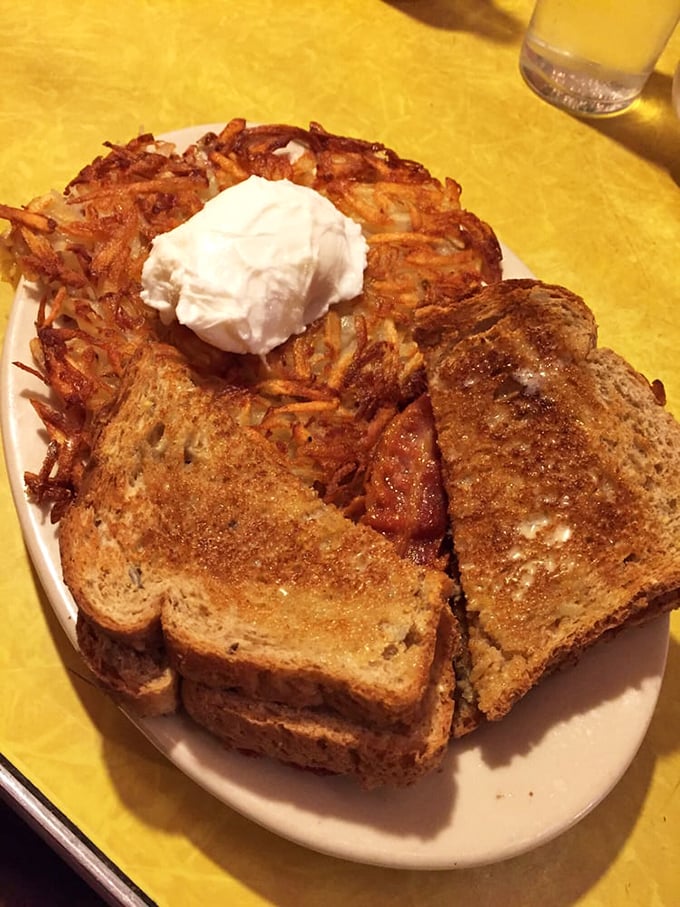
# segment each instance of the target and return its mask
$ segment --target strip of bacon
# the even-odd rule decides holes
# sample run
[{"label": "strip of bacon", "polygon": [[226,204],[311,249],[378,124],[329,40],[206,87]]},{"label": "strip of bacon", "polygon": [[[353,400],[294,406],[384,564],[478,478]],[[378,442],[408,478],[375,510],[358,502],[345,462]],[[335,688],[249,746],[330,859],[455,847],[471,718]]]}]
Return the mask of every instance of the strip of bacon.
[{"label": "strip of bacon", "polygon": [[366,484],[365,512],[361,520],[390,539],[401,556],[421,564],[445,566],[448,558],[446,544],[448,526],[446,500],[432,412],[428,394],[423,394],[391,420],[375,448]]}]

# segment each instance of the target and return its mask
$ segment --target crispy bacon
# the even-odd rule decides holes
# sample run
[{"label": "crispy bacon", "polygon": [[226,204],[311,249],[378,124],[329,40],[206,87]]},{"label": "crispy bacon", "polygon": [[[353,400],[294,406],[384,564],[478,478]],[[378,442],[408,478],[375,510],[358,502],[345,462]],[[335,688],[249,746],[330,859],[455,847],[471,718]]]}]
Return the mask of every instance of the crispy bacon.
[{"label": "crispy bacon", "polygon": [[447,559],[446,547],[448,526],[446,498],[431,406],[427,394],[423,394],[392,419],[376,445],[366,481],[365,511],[362,521],[390,539],[401,556],[423,564],[445,566]]}]

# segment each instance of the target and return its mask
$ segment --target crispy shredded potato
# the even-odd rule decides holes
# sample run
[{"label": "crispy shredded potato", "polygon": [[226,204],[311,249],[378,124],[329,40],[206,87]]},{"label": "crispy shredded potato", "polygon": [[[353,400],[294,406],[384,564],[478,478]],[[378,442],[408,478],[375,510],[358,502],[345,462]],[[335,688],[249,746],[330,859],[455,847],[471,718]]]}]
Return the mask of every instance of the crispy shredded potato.
[{"label": "crispy shredded potato", "polygon": [[[285,454],[292,470],[356,520],[364,514],[367,471],[381,468],[370,460],[389,421],[423,393],[425,385],[421,356],[412,336],[415,309],[427,303],[450,304],[481,285],[500,279],[501,250],[491,229],[459,205],[460,187],[450,179],[440,183],[419,164],[404,160],[381,145],[332,135],[313,123],[309,130],[285,126],[247,127],[244,120],[233,119],[219,135],[209,134],[180,154],[173,145],[145,134],[124,145],[107,144],[108,153],[83,169],[62,194],[51,193],[20,209],[0,205],[0,217],[11,221],[0,250],[6,277],[16,283],[20,277],[39,283],[42,293],[32,351],[36,369],[52,393],[49,399],[33,401],[50,437],[43,468],[25,478],[32,499],[49,505],[55,522],[76,494],[98,425],[105,419],[130,356],[140,344],[158,339],[178,346],[199,373],[221,377],[244,392],[237,394],[239,421],[260,431]],[[326,316],[264,357],[232,355],[213,348],[179,325],[163,327],[156,312],[141,303],[141,271],[154,237],[193,216],[210,197],[253,174],[272,179],[286,178],[324,193],[340,210],[360,223],[370,246],[362,296],[332,308]]]}]

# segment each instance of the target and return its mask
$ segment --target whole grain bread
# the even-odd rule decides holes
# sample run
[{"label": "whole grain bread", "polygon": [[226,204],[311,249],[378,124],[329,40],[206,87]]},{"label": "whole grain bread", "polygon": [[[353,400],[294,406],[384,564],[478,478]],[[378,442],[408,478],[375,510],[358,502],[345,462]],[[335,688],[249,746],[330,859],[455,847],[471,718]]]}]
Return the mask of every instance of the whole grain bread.
[{"label": "whole grain bread", "polygon": [[256,700],[228,689],[216,688],[188,680],[182,681],[182,700],[188,715],[231,748],[266,757],[317,772],[355,776],[365,789],[382,786],[401,787],[410,785],[440,764],[449,742],[453,708],[452,690],[453,678],[451,645],[456,636],[451,613],[444,611],[430,681],[423,695],[423,707],[417,720],[410,724],[386,728],[378,728],[353,722],[328,709],[312,708],[297,709],[286,705]]},{"label": "whole grain bread", "polygon": [[660,403],[658,390],[614,352],[597,347],[594,315],[580,298],[563,288],[525,280],[492,285],[444,312],[435,306],[420,311],[418,339],[425,354],[430,395],[437,428],[461,582],[465,596],[470,658],[469,683],[482,716],[498,720],[547,672],[577,657],[585,648],[626,625],[649,619],[680,604],[680,426]]},{"label": "whole grain bread", "polygon": [[300,708],[327,707],[348,719],[381,727],[417,720],[433,662],[441,614],[452,586],[445,574],[400,560],[387,540],[368,527],[353,524],[290,473],[272,445],[258,433],[238,425],[232,414],[244,403],[239,393],[218,382],[201,382],[174,348],[155,343],[141,350],[128,371],[117,405],[96,439],[89,468],[78,497],[59,524],[63,575],[81,611],[93,625],[118,643],[140,651],[163,643],[172,667],[184,677],[209,686],[233,688],[254,699]]}]

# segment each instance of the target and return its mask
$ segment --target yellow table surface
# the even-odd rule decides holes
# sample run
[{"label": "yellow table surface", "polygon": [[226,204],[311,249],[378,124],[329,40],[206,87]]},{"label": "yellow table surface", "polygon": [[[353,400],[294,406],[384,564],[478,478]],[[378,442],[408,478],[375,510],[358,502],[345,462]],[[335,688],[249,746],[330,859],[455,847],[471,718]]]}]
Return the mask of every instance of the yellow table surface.
[{"label": "yellow table surface", "polygon": [[[680,284],[680,128],[670,104],[672,71],[680,58],[680,31],[670,41],[638,107],[622,116],[598,122],[575,119],[542,102],[525,87],[516,67],[521,38],[532,8],[529,0],[415,0],[411,2],[242,0],[237,4],[200,0],[103,0],[18,3],[0,0],[0,202],[17,205],[66,182],[101,150],[102,140],[126,141],[137,133],[226,120],[232,117],[303,124],[316,120],[332,131],[378,140],[463,184],[463,203],[493,225],[499,236],[543,279],[564,284],[584,296],[599,320],[601,342],[618,350],[649,377],[664,380],[671,410],[680,417]],[[674,615],[667,672],[656,712],[638,755],[613,793],[572,830],[534,852],[491,867],[437,872],[400,871],[356,865],[305,850],[262,829],[205,794],[152,748],[113,705],[81,677],[82,670],[32,572],[3,473],[1,493],[0,750],[153,899],[163,905],[358,905],[585,905],[589,907],[680,904],[680,614]],[[5,285],[0,290],[3,332],[13,296]]]}]

